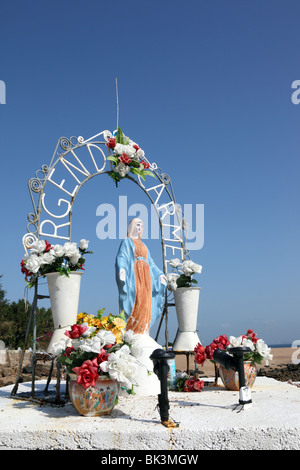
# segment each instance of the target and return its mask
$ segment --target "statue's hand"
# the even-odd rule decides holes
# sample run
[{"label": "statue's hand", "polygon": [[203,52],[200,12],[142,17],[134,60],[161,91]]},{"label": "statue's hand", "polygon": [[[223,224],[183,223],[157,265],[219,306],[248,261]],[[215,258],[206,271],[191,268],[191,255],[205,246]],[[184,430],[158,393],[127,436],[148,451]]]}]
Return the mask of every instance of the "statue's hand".
[{"label": "statue's hand", "polygon": [[166,276],[165,275],[161,275],[160,278],[161,284],[162,284],[166,285],[167,281]]},{"label": "statue's hand", "polygon": [[124,268],[121,268],[120,270],[119,277],[120,275],[120,280],[123,281],[127,280],[126,279],[126,272]]}]

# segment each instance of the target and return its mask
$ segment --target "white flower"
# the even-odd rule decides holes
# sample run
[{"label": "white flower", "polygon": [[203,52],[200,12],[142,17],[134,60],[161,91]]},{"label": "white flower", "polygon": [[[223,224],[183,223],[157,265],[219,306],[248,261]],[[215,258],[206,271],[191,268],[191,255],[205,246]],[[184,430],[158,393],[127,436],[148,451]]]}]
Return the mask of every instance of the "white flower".
[{"label": "white flower", "polygon": [[177,268],[181,263],[181,261],[177,258],[173,259],[172,258],[169,262],[169,265],[174,268]]},{"label": "white flower", "polygon": [[80,249],[84,250],[88,249],[89,241],[90,240],[82,239],[80,241]]},{"label": "white flower", "polygon": [[55,244],[50,251],[52,251],[56,258],[57,257],[63,257],[65,253],[63,246],[58,244]]},{"label": "white flower", "polygon": [[105,346],[110,344],[114,344],[116,342],[116,338],[115,337],[111,331],[104,330],[100,330],[93,338],[89,338],[85,340],[79,345],[80,349],[81,349],[87,352],[93,352],[99,354],[101,349]]},{"label": "white flower", "polygon": [[100,367],[103,372],[108,373],[111,378],[118,381],[120,385],[130,389],[133,384],[133,379],[136,372],[138,363],[134,357],[130,354],[130,350],[128,346],[124,345],[117,352],[109,354],[108,360],[101,363]]},{"label": "white flower", "polygon": [[136,153],[136,154],[139,158],[143,158],[145,154],[143,150],[139,148]]},{"label": "white flower", "polygon": [[54,253],[48,252],[41,255],[40,254],[39,261],[40,265],[45,264],[52,264],[55,259]]},{"label": "white flower", "polygon": [[123,342],[128,343],[130,346],[131,354],[136,358],[140,357],[142,354],[143,350],[141,344],[141,336],[142,335],[134,333],[132,330],[128,330],[123,332],[122,337]]},{"label": "white flower", "polygon": [[68,339],[61,338],[59,342],[53,344],[51,347],[49,352],[55,356],[57,356],[61,354],[64,349],[65,349],[67,345]]},{"label": "white flower", "polygon": [[237,338],[233,336],[230,336],[229,339],[230,345],[228,345],[228,348],[233,347],[240,347],[242,344],[242,340],[243,340],[242,336],[240,336]]},{"label": "white flower", "polygon": [[43,253],[46,247],[46,244],[44,240],[38,240],[34,242],[31,247],[31,251],[32,253],[36,253],[38,254]]},{"label": "white flower", "polygon": [[262,356],[265,363],[267,365],[269,364],[269,360],[272,360],[274,355],[270,354],[271,348],[269,348],[265,342],[261,339],[259,339],[256,343],[256,348],[258,353]]},{"label": "white flower", "polygon": [[63,248],[65,252],[65,256],[70,259],[71,264],[75,265],[78,261],[81,255],[77,247],[77,243],[71,242],[66,242],[63,247]]},{"label": "white flower", "polygon": [[114,152],[119,155],[123,154],[124,153],[128,156],[130,157],[134,155],[136,152],[136,150],[130,145],[124,145],[119,143],[118,142],[114,148]]},{"label": "white flower", "polygon": [[26,263],[26,269],[28,269],[28,271],[33,273],[37,273],[40,267],[40,262],[39,257],[35,254],[31,254]]},{"label": "white flower", "polygon": [[69,257],[69,260],[72,265],[76,265],[78,262],[81,256],[79,252],[77,253],[76,253],[73,255]]},{"label": "white flower", "polygon": [[73,242],[66,242],[63,247],[66,256],[71,256],[75,253],[77,252],[77,243]]},{"label": "white flower", "polygon": [[255,347],[253,343],[250,339],[244,338],[243,338],[242,342],[242,346],[245,347],[249,347],[253,352],[255,349]]},{"label": "white flower", "polygon": [[119,163],[119,164],[115,166],[114,171],[120,175],[121,177],[125,177],[130,170],[130,167],[122,162]]},{"label": "white flower", "polygon": [[169,290],[174,291],[177,289],[177,285],[176,280],[178,279],[179,275],[175,273],[169,273],[165,276],[167,277],[168,287]]},{"label": "white flower", "polygon": [[87,328],[87,329],[82,335],[82,337],[87,337],[91,335],[96,329],[96,327],[89,326],[88,323],[82,323],[82,327],[86,326]]},{"label": "white flower", "polygon": [[202,266],[197,264],[190,260],[185,260],[182,265],[182,270],[185,275],[191,275],[195,273],[201,273],[202,269]]}]

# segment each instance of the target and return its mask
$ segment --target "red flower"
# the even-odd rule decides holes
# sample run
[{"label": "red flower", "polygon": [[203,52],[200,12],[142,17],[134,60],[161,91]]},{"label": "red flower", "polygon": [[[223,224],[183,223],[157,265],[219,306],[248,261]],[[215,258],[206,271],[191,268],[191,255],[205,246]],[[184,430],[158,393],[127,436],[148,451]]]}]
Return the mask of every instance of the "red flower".
[{"label": "red flower", "polygon": [[80,384],[86,389],[91,386],[95,386],[95,384],[98,378],[98,367],[95,366],[91,360],[86,360],[80,367],[76,367],[72,369],[78,376],[76,383]]},{"label": "red flower", "polygon": [[65,335],[72,339],[76,339],[82,336],[83,334],[88,328],[87,326],[77,325],[79,324],[74,324],[73,326],[72,324],[71,330],[65,332]]},{"label": "red flower", "polygon": [[116,139],[114,138],[109,138],[107,143],[106,144],[107,147],[111,149],[113,149],[116,145]]},{"label": "red flower", "polygon": [[259,337],[258,339],[256,332],[255,334],[252,329],[248,329],[247,332],[248,333],[244,336],[242,337],[250,338],[251,340],[254,344],[258,341]]},{"label": "red flower", "polygon": [[133,144],[133,147],[136,151],[139,150],[140,147],[139,146],[135,144],[134,146]]},{"label": "red flower", "polygon": [[200,391],[202,391],[204,387],[204,381],[197,379],[193,378],[191,379],[187,379],[185,382],[183,390],[187,392]]},{"label": "red flower", "polygon": [[126,153],[124,153],[120,156],[119,157],[119,161],[125,164],[129,164],[131,162],[131,158],[126,155]]},{"label": "red flower", "polygon": [[198,343],[194,350],[195,356],[195,360],[197,364],[201,364],[203,366],[204,363],[207,358],[207,355],[204,347],[199,343]]},{"label": "red flower", "polygon": [[32,273],[26,268],[26,264],[23,259],[20,264],[21,266],[21,271],[24,275],[25,274],[26,277],[31,275]]},{"label": "red flower", "polygon": [[148,169],[150,165],[149,164],[149,163],[143,160],[142,162],[141,160],[141,162],[145,169]]},{"label": "red flower", "polygon": [[51,251],[49,250],[53,247],[52,246],[46,239],[45,242],[46,246],[44,251],[45,253]]},{"label": "red flower", "polygon": [[100,351],[100,352],[97,357],[92,360],[93,365],[98,368],[99,364],[103,363],[101,362],[107,361],[110,354],[106,352],[106,350],[102,348]]},{"label": "red flower", "polygon": [[207,358],[211,360],[213,359],[213,354],[215,350],[216,348],[217,350],[217,344],[213,343],[209,344],[211,345],[206,346],[205,350],[206,352]]},{"label": "red flower", "polygon": [[72,352],[76,350],[75,349],[74,347],[67,347],[65,350],[64,354],[62,354],[62,356],[66,356],[69,357]]},{"label": "red flower", "polygon": [[215,350],[218,349],[225,350],[230,343],[228,340],[226,335],[222,335],[217,337],[216,337],[210,345],[206,346],[205,350],[207,358],[211,360],[213,360],[213,355]]}]

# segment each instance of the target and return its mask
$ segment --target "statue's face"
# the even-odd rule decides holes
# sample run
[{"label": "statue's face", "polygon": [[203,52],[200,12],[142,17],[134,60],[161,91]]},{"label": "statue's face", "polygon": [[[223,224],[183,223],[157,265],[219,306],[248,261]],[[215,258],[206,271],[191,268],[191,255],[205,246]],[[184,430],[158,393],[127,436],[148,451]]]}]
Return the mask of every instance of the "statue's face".
[{"label": "statue's face", "polygon": [[141,221],[137,221],[135,224],[133,232],[133,236],[138,238],[141,233],[143,229],[143,223]]}]

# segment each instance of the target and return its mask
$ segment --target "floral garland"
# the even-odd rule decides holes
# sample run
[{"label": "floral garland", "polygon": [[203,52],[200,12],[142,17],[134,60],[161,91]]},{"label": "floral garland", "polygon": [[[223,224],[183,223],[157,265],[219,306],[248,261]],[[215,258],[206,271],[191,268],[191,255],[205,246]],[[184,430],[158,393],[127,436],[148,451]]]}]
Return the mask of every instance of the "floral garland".
[{"label": "floral garland", "polygon": [[118,127],[116,137],[109,138],[106,144],[107,148],[113,151],[113,155],[110,155],[106,158],[111,161],[113,166],[112,171],[108,174],[115,182],[117,187],[119,181],[127,176],[130,172],[135,175],[139,176],[144,180],[147,175],[155,177],[155,176],[152,172],[148,170],[150,166],[145,157],[144,151],[133,141],[124,135],[120,127]]}]

